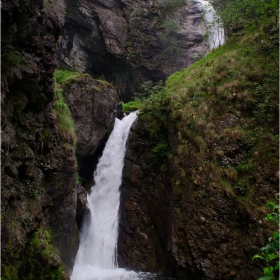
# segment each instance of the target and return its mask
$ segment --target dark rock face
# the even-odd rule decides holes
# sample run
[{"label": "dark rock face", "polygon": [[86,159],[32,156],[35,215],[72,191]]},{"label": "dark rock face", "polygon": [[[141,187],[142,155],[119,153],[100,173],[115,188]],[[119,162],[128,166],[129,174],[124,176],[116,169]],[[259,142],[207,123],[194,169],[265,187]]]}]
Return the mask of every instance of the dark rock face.
[{"label": "dark rock face", "polygon": [[85,189],[85,188],[78,184],[76,185],[77,195],[77,200],[76,217],[76,221],[79,228],[81,226],[84,215],[87,210],[86,206],[87,200],[87,193]]},{"label": "dark rock face", "polygon": [[116,111],[119,101],[118,95],[115,89],[108,83],[104,81],[92,79],[89,75],[81,76],[76,80],[72,82],[64,91],[64,95],[73,117],[75,124],[75,128],[77,136],[77,141],[76,154],[78,158],[86,156],[92,156],[100,143],[104,138],[108,137],[114,125],[115,117],[117,116]]},{"label": "dark rock face", "polygon": [[31,274],[30,279],[48,278],[54,272],[60,273],[63,279],[69,279],[67,272],[71,271],[78,246],[78,231],[75,223],[76,209],[75,174],[75,156],[73,144],[62,142],[59,136],[55,124],[55,118],[52,111],[52,102],[54,97],[53,84],[53,73],[56,67],[55,49],[60,30],[59,24],[53,11],[43,9],[43,1],[19,1],[15,0],[2,2],[2,82],[1,101],[2,109],[1,113],[2,159],[1,171],[2,179],[1,213],[2,251],[2,277],[8,279],[22,279]]},{"label": "dark rock face", "polygon": [[[251,261],[252,256],[258,252],[258,248],[266,244],[270,231],[264,219],[264,213],[257,208],[266,197],[273,197],[276,192],[276,184],[263,181],[268,171],[263,167],[263,172],[255,174],[258,184],[258,194],[255,194],[255,205],[247,205],[226,190],[221,189],[213,180],[205,167],[200,166],[195,154],[185,154],[184,167],[178,166],[178,159],[174,156],[155,164],[155,157],[151,151],[155,145],[151,140],[143,122],[139,121],[133,127],[123,173],[124,178],[121,190],[120,224],[118,246],[118,258],[119,266],[137,270],[149,271],[167,274],[183,279],[256,279],[262,276],[261,262]],[[178,141],[171,126],[169,132],[169,141],[174,155],[178,147]],[[222,128],[225,123],[229,126],[236,125],[229,116],[224,116],[223,120],[216,124]],[[237,141],[231,158],[237,158],[243,147]],[[180,181],[180,172],[184,172],[185,181]],[[197,175],[193,177],[193,169]]]},{"label": "dark rock face", "polygon": [[[122,100],[126,101],[131,99],[135,90],[138,90],[143,81],[151,80],[155,82],[165,79],[168,75],[193,63],[200,56],[206,54],[206,44],[202,37],[206,32],[202,17],[202,6],[195,1],[188,1],[184,5],[182,1],[174,6],[168,6],[170,1],[94,1],[80,0],[76,2],[68,1],[66,9],[66,19],[64,24],[57,54],[60,66],[68,67],[89,73],[95,76],[103,76],[114,85],[120,94]],[[176,22],[177,26],[169,35],[164,27]]]},{"label": "dark rock face", "polygon": [[[115,89],[107,82],[100,80],[96,80],[87,75],[82,74],[77,78],[73,80],[65,86],[64,91],[65,99],[71,111],[75,123],[75,127],[77,138],[76,150],[75,151],[77,159],[79,163],[79,173],[84,180],[83,184],[88,191],[93,184],[93,172],[107,140],[113,128],[115,120],[121,113],[121,104],[119,101],[119,97]],[[82,218],[82,213],[79,213],[77,219],[79,225]]]},{"label": "dark rock face", "polygon": [[[177,218],[178,214],[173,201],[170,178],[166,169],[159,174],[159,170],[155,169],[153,162],[154,158],[151,151],[154,144],[150,139],[143,123],[137,121],[133,126],[131,130],[132,134],[129,143],[129,147],[125,159],[125,164],[123,174],[123,181],[121,189],[120,224],[118,246],[118,266],[132,269],[153,272],[173,276],[179,276],[178,270],[185,269],[184,279],[202,279],[194,266],[193,259],[183,227],[182,222]],[[181,245],[176,247],[174,236],[178,234]]]}]

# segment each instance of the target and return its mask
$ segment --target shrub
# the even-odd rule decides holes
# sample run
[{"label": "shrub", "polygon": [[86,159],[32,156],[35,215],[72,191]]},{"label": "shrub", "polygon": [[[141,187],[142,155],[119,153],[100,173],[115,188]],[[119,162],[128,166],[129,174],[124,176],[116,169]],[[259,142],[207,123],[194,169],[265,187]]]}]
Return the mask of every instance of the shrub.
[{"label": "shrub", "polygon": [[147,81],[143,83],[140,87],[140,92],[136,92],[135,95],[135,100],[138,101],[142,101],[147,98],[151,95],[154,94],[159,93],[159,91],[163,89],[163,82],[161,79],[158,83],[154,83],[151,81]]},{"label": "shrub", "polygon": [[162,159],[167,156],[171,154],[170,148],[169,144],[167,140],[161,140],[152,150],[152,151],[154,154],[154,159],[155,163],[157,163]]},{"label": "shrub", "polygon": [[140,101],[131,101],[127,103],[122,102],[122,111],[126,114],[130,113],[130,112],[139,110],[141,108],[142,104]]},{"label": "shrub", "polygon": [[164,14],[170,14],[174,12],[177,8],[185,4],[186,4],[186,0],[165,0],[157,6]]},{"label": "shrub", "polygon": [[177,38],[176,32],[180,29],[180,26],[176,20],[172,19],[171,19],[166,21],[159,27],[163,30],[163,34],[159,36],[159,39],[163,46],[164,50],[159,56],[169,63],[171,63],[175,62],[178,57],[182,54],[183,50],[181,46],[183,43],[183,41]]},{"label": "shrub", "polygon": [[[275,275],[277,274],[278,276],[279,268],[279,258],[278,254],[279,248],[279,232],[277,231],[273,233],[273,235],[268,239],[269,243],[265,246],[261,248],[260,249],[260,254],[257,254],[253,256],[252,260],[257,259],[259,259],[264,260],[267,266],[263,268],[264,275],[265,276],[258,279],[261,280],[270,280],[277,279]],[[274,204],[273,202],[269,202],[268,207],[271,213],[270,213],[266,216],[266,220],[268,221],[272,221],[274,223],[279,226],[279,205]]]},{"label": "shrub", "polygon": [[16,51],[12,50],[8,50],[4,49],[3,51],[2,58],[2,63],[6,66],[14,67],[18,67],[22,65],[24,61],[24,60],[21,54]]},{"label": "shrub", "polygon": [[214,6],[216,10],[217,10],[223,21],[224,26],[229,29],[233,29],[237,26],[253,26],[257,27],[264,23],[268,23],[271,19],[272,16],[276,25],[278,24],[279,8],[278,1],[276,0],[261,1],[249,0],[234,0],[230,1],[222,0],[214,0]]}]

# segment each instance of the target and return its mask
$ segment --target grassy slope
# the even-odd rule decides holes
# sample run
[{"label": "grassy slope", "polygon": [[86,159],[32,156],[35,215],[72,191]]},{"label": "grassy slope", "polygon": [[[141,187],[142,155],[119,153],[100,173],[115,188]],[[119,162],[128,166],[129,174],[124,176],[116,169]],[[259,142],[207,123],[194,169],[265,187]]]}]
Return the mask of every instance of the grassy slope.
[{"label": "grassy slope", "polygon": [[[273,59],[261,50],[261,46],[274,35],[262,32],[251,32],[235,35],[226,45],[215,51],[185,70],[176,73],[169,77],[166,84],[166,89],[157,96],[151,96],[143,111],[144,119],[148,120],[151,134],[159,141],[168,130],[168,126],[172,125],[176,128],[178,144],[177,152],[173,150],[174,156],[180,159],[181,154],[192,151],[196,153],[198,159],[206,163],[217,173],[216,180],[220,184],[224,181],[227,186],[231,186],[232,193],[245,195],[249,198],[254,190],[254,184],[249,182],[259,166],[267,167],[267,172],[273,177],[278,167],[278,67],[274,61],[278,61],[278,50],[276,46],[272,53]],[[226,159],[237,153],[241,156],[234,160]],[[235,151],[238,146],[241,151]]]},{"label": "grassy slope", "polygon": [[[174,171],[171,175],[172,187],[174,199],[184,215],[184,192],[192,191],[192,201],[199,201],[197,207],[207,206],[206,213],[216,212],[219,206],[215,204],[215,198],[208,196],[214,193],[228,197],[233,204],[239,218],[234,219],[230,218],[228,225],[235,236],[242,242],[247,239],[246,229],[256,217],[260,218],[265,217],[267,201],[275,201],[278,190],[278,168],[279,164],[278,155],[278,64],[278,43],[272,44],[278,33],[267,27],[259,31],[244,31],[230,39],[225,46],[213,52],[187,69],[174,73],[167,81],[165,89],[156,95],[152,95],[146,102],[140,116],[145,121],[156,146],[168,139],[172,155],[168,156]],[[271,234],[267,228],[272,225],[264,224],[265,229],[255,226],[253,232],[266,232],[264,236]],[[221,221],[225,222],[233,213],[224,213]],[[264,240],[254,239],[256,245],[262,247]],[[247,258],[243,258],[243,262],[250,262],[250,253]],[[269,50],[265,50],[264,46],[269,46]],[[160,151],[167,155],[169,151]],[[249,220],[244,219],[249,216]]]}]

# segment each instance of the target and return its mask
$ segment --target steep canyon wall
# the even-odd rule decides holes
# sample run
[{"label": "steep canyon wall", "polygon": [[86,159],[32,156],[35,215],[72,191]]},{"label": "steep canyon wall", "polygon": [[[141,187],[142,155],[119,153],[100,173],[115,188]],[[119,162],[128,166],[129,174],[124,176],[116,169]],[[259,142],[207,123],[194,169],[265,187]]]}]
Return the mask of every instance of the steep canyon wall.
[{"label": "steep canyon wall", "polygon": [[61,26],[64,20],[65,6],[63,1],[55,1],[51,4],[47,1],[16,1],[2,2],[2,65],[1,88],[1,161],[1,253],[2,258],[1,273],[3,279],[49,279],[69,279],[79,244],[78,228],[76,222],[85,208],[86,198],[85,190],[76,183],[77,157],[92,156],[108,136],[113,127],[119,100],[116,90],[109,83],[94,80],[88,75],[81,76],[63,88],[73,117],[76,122],[77,142],[76,146],[73,138],[64,136],[58,128],[57,123],[59,116],[54,112],[55,97],[53,74],[57,67],[56,56],[56,44],[61,32]]},{"label": "steep canyon wall", "polygon": [[118,91],[123,101],[131,100],[135,91],[139,91],[141,84],[145,81],[151,80],[155,82],[166,79],[168,75],[191,64],[206,53],[207,47],[203,37],[206,31],[202,16],[202,5],[195,1],[99,1],[73,0],[67,2],[65,23],[63,26],[57,54],[60,66],[89,73],[98,77],[103,77],[114,85]]},{"label": "steep canyon wall", "polygon": [[56,42],[60,33],[60,24],[53,10],[44,8],[43,1],[30,2],[20,1],[2,2],[2,82],[1,101],[2,109],[1,113],[2,163],[1,168],[2,191],[1,195],[2,265],[2,277],[8,279],[37,279],[41,274],[45,277],[59,273],[63,279],[69,279],[67,271],[71,271],[78,246],[78,231],[75,221],[76,210],[75,167],[75,151],[72,141],[68,142],[61,138],[55,124],[55,116],[52,110],[52,102],[54,98],[53,81],[53,73],[56,67]]}]

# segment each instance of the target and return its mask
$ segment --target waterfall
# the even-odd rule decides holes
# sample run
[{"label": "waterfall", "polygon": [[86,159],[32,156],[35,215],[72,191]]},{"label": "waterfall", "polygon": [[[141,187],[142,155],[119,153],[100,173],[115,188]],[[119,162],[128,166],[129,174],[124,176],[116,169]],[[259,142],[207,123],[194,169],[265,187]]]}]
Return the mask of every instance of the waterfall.
[{"label": "waterfall", "polygon": [[118,234],[118,213],[120,201],[120,193],[119,188],[121,183],[123,166],[127,140],[131,126],[137,117],[135,111],[121,120],[116,119],[114,128],[107,142],[101,158],[98,163],[94,176],[95,185],[91,187],[91,191],[88,197],[87,204],[91,213],[84,223],[80,235],[80,244],[71,277],[71,280],[96,280],[139,279],[149,279],[149,274],[145,273],[137,273],[133,271],[128,271],[117,267],[116,254],[116,250]]},{"label": "waterfall", "polygon": [[214,9],[210,3],[206,0],[198,0],[198,2],[202,4],[204,12],[204,17],[208,32],[208,38],[209,46],[210,50],[216,48],[220,45],[224,44],[225,42],[224,28],[221,25],[219,16],[216,13]]}]

